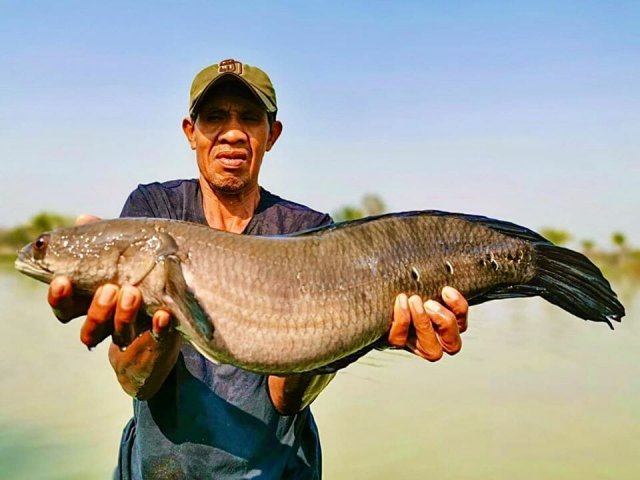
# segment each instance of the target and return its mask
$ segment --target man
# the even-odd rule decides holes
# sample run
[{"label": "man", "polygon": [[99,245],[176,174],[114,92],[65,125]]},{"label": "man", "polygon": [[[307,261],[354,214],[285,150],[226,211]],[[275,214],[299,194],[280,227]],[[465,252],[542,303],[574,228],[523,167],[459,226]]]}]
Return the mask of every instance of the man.
[{"label": "man", "polygon": [[[80,340],[90,348],[111,335],[109,358],[122,388],[134,398],[134,415],[123,433],[116,478],[320,478],[321,460],[317,429],[308,407],[335,374],[306,374],[284,377],[256,375],[228,365],[216,365],[206,360],[171,329],[171,314],[166,311],[156,312],[150,322],[137,319],[142,296],[136,287],[105,285],[90,300],[76,297],[67,278],[55,278],[49,288],[49,302],[62,322],[86,313]],[[284,128],[276,118],[277,108],[275,92],[268,76],[259,69],[230,59],[203,69],[192,82],[189,115],[181,124],[191,149],[195,151],[199,172],[199,180],[183,180],[139,186],[129,197],[120,216],[164,217],[202,223],[225,231],[248,234],[283,234],[328,224],[331,217],[273,195],[259,186],[258,179],[264,154],[274,146]],[[461,346],[459,333],[466,329],[467,302],[457,291],[449,288],[442,291],[446,308],[433,300],[424,304],[418,296],[399,295],[393,307],[393,320],[387,340],[391,346],[407,349],[428,360],[437,361],[443,353],[456,354]]]}]

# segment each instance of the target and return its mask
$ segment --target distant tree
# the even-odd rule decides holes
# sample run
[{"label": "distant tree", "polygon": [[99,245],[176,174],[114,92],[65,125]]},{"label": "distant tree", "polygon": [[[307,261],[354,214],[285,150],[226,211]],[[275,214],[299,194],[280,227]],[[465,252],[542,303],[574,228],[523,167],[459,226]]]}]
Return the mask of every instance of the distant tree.
[{"label": "distant tree", "polygon": [[0,245],[4,245],[8,247],[19,248],[32,241],[41,233],[61,227],[73,225],[73,218],[50,212],[42,212],[35,215],[24,224],[5,230],[0,233]]},{"label": "distant tree", "polygon": [[572,235],[568,232],[564,230],[555,229],[551,228],[543,228],[540,232],[542,236],[557,245],[564,245],[572,239]]},{"label": "distant tree", "polygon": [[595,242],[593,240],[587,239],[583,239],[581,242],[582,249],[583,253],[587,254],[587,255],[593,252],[595,246]]},{"label": "distant tree", "polygon": [[375,194],[365,194],[362,199],[359,206],[346,205],[335,211],[332,215],[335,221],[340,222],[358,219],[363,217],[382,214],[386,212],[386,206],[381,197]]},{"label": "distant tree", "polygon": [[364,213],[369,216],[382,214],[386,212],[386,205],[379,195],[369,193],[364,196],[361,203],[363,207]]},{"label": "distant tree", "polygon": [[364,217],[365,215],[363,211],[360,208],[352,206],[343,206],[338,210],[334,212],[332,216],[336,222],[348,221],[358,219]]},{"label": "distant tree", "polygon": [[620,250],[624,250],[626,246],[626,236],[621,232],[614,232],[611,237],[612,243]]},{"label": "distant tree", "polygon": [[11,247],[16,248],[23,246],[33,240],[32,235],[30,229],[26,226],[23,225],[4,231],[0,239],[0,244],[6,245]]},{"label": "distant tree", "polygon": [[51,212],[40,212],[31,218],[28,223],[34,229],[41,232],[52,230],[61,227],[73,225],[73,219],[69,217]]}]

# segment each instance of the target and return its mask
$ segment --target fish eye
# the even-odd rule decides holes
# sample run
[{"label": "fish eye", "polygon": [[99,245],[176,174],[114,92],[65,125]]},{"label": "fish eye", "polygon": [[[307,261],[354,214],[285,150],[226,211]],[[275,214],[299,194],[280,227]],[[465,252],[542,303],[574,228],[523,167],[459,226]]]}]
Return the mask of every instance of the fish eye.
[{"label": "fish eye", "polygon": [[47,248],[49,241],[49,235],[41,235],[37,240],[33,242],[32,246],[34,257],[35,259],[39,259],[43,258]]}]

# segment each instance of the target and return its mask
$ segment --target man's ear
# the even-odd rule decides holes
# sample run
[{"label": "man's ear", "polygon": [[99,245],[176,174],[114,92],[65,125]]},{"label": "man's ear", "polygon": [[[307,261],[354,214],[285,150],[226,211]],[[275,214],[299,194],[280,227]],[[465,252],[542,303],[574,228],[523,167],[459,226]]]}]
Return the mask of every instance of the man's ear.
[{"label": "man's ear", "polygon": [[196,146],[195,137],[195,127],[193,121],[188,117],[183,119],[182,124],[182,128],[192,150],[195,150]]},{"label": "man's ear", "polygon": [[269,137],[267,142],[266,151],[270,151],[282,132],[283,126],[281,122],[276,120],[271,126]]}]

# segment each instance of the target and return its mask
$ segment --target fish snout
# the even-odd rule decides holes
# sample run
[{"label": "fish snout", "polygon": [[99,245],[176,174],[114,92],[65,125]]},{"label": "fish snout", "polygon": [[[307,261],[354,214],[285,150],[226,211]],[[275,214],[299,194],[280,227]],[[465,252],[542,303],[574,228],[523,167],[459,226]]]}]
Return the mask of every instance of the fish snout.
[{"label": "fish snout", "polygon": [[17,252],[16,266],[18,262],[25,262],[32,259],[33,257],[33,247],[32,243],[29,243]]},{"label": "fish snout", "polygon": [[43,235],[35,241],[27,245],[18,251],[14,266],[16,269],[22,273],[42,281],[48,282],[54,274],[47,266],[43,265],[44,250],[46,249],[46,244],[43,244]]}]

